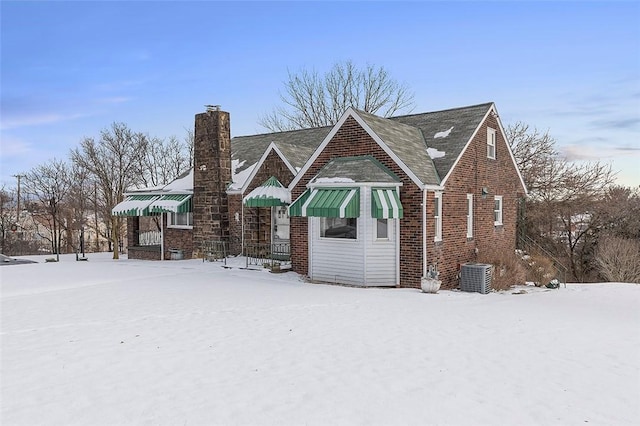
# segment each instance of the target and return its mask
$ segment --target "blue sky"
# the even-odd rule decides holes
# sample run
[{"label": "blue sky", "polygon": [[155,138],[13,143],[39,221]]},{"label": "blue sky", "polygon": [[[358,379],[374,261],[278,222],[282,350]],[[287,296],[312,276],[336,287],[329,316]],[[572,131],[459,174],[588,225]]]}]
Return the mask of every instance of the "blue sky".
[{"label": "blue sky", "polygon": [[415,113],[495,101],[504,125],[520,121],[551,133],[564,153],[576,160],[598,160],[612,164],[622,185],[640,185],[640,2],[189,2],[20,2],[0,1],[1,27],[1,148],[0,153],[1,183],[15,187],[15,175],[53,158],[63,159],[85,137],[96,136],[113,122],[125,122],[131,129],[159,137],[184,136],[206,104],[218,104],[231,114],[232,136],[266,132],[258,124],[258,118],[280,103],[278,94],[289,71],[297,71],[304,67],[325,71],[338,61],[352,60],[359,65],[371,64],[383,66],[415,93]]}]

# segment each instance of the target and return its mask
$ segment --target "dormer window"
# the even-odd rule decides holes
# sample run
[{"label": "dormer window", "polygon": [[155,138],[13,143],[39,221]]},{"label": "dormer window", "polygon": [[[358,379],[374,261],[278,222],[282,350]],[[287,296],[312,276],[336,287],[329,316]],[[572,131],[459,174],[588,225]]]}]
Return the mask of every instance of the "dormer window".
[{"label": "dormer window", "polygon": [[496,159],[496,130],[492,128],[487,128],[487,157],[491,159]]}]

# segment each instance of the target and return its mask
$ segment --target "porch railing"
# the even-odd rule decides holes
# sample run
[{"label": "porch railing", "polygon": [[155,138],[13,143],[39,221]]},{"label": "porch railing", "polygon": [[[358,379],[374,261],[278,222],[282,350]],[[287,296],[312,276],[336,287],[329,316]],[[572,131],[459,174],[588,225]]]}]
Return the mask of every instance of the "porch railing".
[{"label": "porch railing", "polygon": [[525,235],[521,235],[518,242],[519,242],[518,247],[528,254],[538,254],[543,256],[550,260],[553,268],[556,274],[555,278],[557,278],[566,288],[566,285],[568,270],[561,261],[554,256],[533,239]]},{"label": "porch railing", "polygon": [[267,243],[245,243],[243,249],[246,260],[247,267],[250,265],[266,265],[264,264],[274,265],[274,263],[285,263],[290,262],[291,258],[290,243],[275,243],[271,244]]},{"label": "porch railing", "polygon": [[226,241],[214,240],[210,240],[208,241],[203,241],[201,247],[201,251],[203,255],[203,263],[205,260],[210,261],[215,261],[222,260],[226,265],[226,258],[229,252],[228,248],[228,244]]},{"label": "porch railing", "polygon": [[160,231],[140,231],[138,234],[138,246],[148,246],[161,245],[162,236]]}]

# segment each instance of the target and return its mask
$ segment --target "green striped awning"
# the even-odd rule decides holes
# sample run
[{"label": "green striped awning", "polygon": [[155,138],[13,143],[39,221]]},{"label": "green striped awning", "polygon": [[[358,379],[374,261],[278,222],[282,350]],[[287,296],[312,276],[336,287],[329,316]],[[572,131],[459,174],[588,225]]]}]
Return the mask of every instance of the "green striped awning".
[{"label": "green striped awning", "polygon": [[187,213],[192,211],[192,204],[191,202],[192,194],[165,194],[150,204],[149,209],[151,213],[164,213],[168,212],[175,213]]},{"label": "green striped awning", "polygon": [[403,207],[400,201],[397,190],[393,189],[377,189],[373,188],[371,191],[372,197],[371,203],[372,213],[372,217],[380,219],[393,219],[397,218],[399,219],[403,218]]},{"label": "green striped awning", "polygon": [[360,213],[360,206],[359,189],[355,188],[323,188],[321,189],[313,189],[299,207],[294,205],[300,201],[305,195],[304,193],[293,205],[289,215],[299,216],[308,217],[328,217],[351,218],[359,217]]},{"label": "green striped awning", "polygon": [[302,206],[307,200],[311,194],[311,190],[307,189],[289,206],[288,210],[289,216],[302,217]]},{"label": "green striped awning", "polygon": [[290,204],[291,199],[289,190],[283,187],[276,177],[272,176],[261,185],[250,192],[243,200],[244,205],[248,207],[263,207],[280,206]]},{"label": "green striped awning", "polygon": [[120,203],[115,206],[112,210],[112,215],[119,216],[146,216],[150,214],[149,207],[153,201],[159,198],[159,195],[136,194],[134,195],[129,195]]}]

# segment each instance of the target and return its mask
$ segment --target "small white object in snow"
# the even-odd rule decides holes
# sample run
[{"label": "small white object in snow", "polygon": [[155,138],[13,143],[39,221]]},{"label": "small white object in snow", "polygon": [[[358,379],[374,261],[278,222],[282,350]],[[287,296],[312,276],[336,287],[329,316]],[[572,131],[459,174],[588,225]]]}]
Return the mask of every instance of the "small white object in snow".
[{"label": "small white object in snow", "polygon": [[434,135],[434,139],[439,138],[443,138],[449,136],[450,132],[453,130],[454,126],[452,126],[452,127],[445,131],[438,132]]}]

